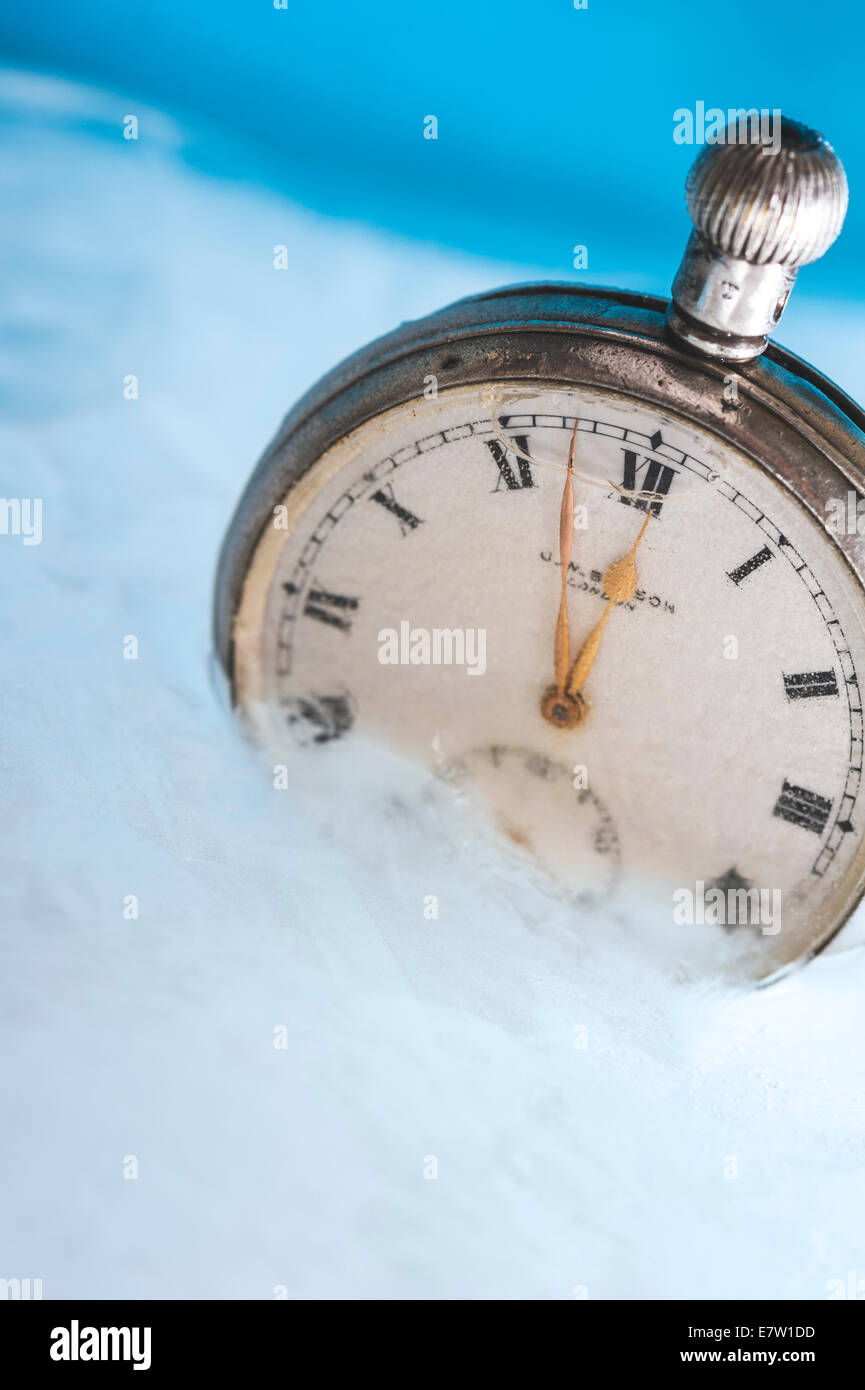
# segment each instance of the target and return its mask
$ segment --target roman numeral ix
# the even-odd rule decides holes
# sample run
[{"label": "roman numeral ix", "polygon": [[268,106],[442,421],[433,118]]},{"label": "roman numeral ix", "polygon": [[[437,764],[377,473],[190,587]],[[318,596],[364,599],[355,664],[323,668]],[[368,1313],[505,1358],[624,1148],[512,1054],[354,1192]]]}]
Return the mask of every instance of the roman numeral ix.
[{"label": "roman numeral ix", "polygon": [[[359,606],[359,599],[330,592],[322,588],[313,586],[308,591],[303,611],[304,616],[312,618],[345,632],[351,630],[351,619],[349,614],[357,610]],[[297,593],[297,587],[291,583],[284,583],[283,588],[291,595]]]}]

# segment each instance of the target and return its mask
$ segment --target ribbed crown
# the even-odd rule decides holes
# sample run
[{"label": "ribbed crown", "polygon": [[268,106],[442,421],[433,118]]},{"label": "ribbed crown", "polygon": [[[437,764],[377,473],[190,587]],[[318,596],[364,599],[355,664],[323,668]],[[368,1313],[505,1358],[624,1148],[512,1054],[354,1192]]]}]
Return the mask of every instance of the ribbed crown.
[{"label": "ribbed crown", "polygon": [[756,265],[775,264],[798,266],[818,260],[839,235],[847,209],[848,191],[844,168],[830,145],[822,136],[799,123],[784,119],[781,124],[779,148],[747,140],[748,131],[736,124],[727,127],[726,143],[705,146],[692,167],[686,185],[687,205],[697,232],[717,250]]}]

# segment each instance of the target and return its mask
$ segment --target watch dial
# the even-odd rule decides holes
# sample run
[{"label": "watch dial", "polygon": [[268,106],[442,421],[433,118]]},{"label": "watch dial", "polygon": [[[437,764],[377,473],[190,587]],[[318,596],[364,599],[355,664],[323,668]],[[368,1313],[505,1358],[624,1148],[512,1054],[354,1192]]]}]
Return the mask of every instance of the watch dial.
[{"label": "watch dial", "polygon": [[[304,748],[321,761],[343,757],[359,739],[422,764],[453,788],[461,815],[469,803],[501,839],[584,909],[613,912],[626,884],[637,885],[647,906],[645,928],[676,958],[763,977],[820,945],[844,919],[860,892],[862,719],[858,674],[865,666],[860,589],[831,538],[783,487],[743,454],[684,420],[608,392],[532,385],[449,390],[379,416],[345,438],[306,473],[266,525],[249,570],[235,625],[235,694],[260,738],[275,749]],[[574,537],[566,572],[570,672],[581,650],[580,718],[574,727],[558,726],[542,702],[555,678],[555,635],[562,584],[559,526],[569,444],[575,423]]]}]

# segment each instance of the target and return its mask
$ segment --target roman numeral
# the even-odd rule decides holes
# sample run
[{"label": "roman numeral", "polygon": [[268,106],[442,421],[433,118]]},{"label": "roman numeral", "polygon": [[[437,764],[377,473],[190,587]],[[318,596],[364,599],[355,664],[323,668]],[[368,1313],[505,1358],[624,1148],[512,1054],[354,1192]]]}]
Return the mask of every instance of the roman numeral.
[{"label": "roman numeral", "polygon": [[827,696],[838,696],[838,686],[834,670],[827,671],[808,672],[783,676],[785,692],[789,700]]},{"label": "roman numeral", "polygon": [[[643,511],[651,510],[657,518],[663,505],[661,497],[668,493],[676,473],[674,468],[651,459],[644,457],[642,464],[638,465],[639,454],[632,450],[624,449],[623,487],[628,492],[649,492],[662,495],[653,499],[634,497],[619,494],[619,501],[627,505],[632,505]],[[645,476],[639,484],[637,475],[645,468]]]},{"label": "roman numeral", "polygon": [[347,615],[359,608],[359,599],[331,593],[323,589],[313,587],[308,591],[304,608],[304,615],[345,632],[351,630],[351,619]]},{"label": "roman numeral", "polygon": [[[719,890],[724,893],[727,904],[731,903],[730,894],[749,894],[754,891],[753,885],[739,873],[734,865],[721,876],[707,883],[706,888]],[[751,925],[750,898],[746,899],[743,905],[743,916],[739,918],[739,905],[743,900],[737,896],[731,900],[735,907],[733,921],[728,919],[721,923],[725,932],[730,933],[742,925]]]},{"label": "roman numeral", "polygon": [[765,563],[773,558],[773,554],[767,546],[763,548],[735,569],[728,573],[728,577],[738,586],[746,578]]},{"label": "roman numeral", "polygon": [[301,697],[291,702],[291,710],[287,717],[290,726],[299,726],[298,730],[302,735],[302,741],[323,744],[340,738],[352,728],[354,717],[349,696],[342,695]]},{"label": "roman numeral", "polygon": [[397,518],[403,537],[422,524],[422,520],[396,501],[391,483],[387,483],[373,494],[369,500],[380,505]]},{"label": "roman numeral", "polygon": [[[529,461],[520,454],[505,448],[498,439],[485,440],[500,473],[493,491],[500,492],[503,484],[507,490],[516,490],[522,488],[531,488],[535,486]],[[522,454],[529,454],[527,436],[513,436],[512,442]]]},{"label": "roman numeral", "polygon": [[782,792],[773,809],[773,814],[791,823],[818,834],[822,834],[832,808],[832,801],[816,793],[790,783],[785,779],[783,783]]}]

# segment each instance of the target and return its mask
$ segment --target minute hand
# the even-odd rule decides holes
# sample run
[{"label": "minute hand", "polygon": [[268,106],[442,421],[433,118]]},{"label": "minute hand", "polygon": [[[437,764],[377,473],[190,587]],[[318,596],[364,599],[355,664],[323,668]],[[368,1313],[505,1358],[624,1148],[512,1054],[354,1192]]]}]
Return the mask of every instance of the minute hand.
[{"label": "minute hand", "polygon": [[574,700],[591,671],[599,649],[604,629],[615,604],[627,601],[633,597],[637,587],[637,576],[635,555],[653,513],[649,508],[646,518],[634,543],[629,551],[606,570],[603,576],[603,588],[609,603],[604,613],[579,652],[570,671],[566,686],[566,694]]}]

